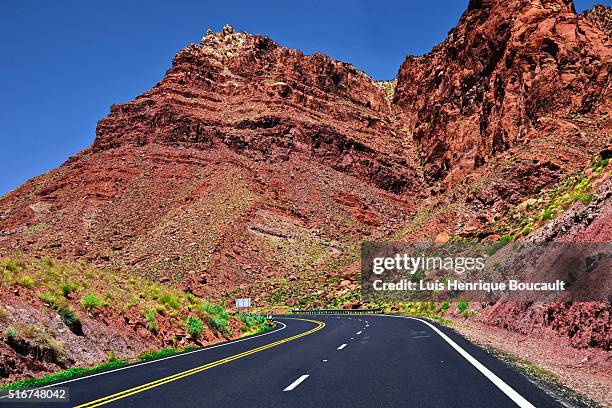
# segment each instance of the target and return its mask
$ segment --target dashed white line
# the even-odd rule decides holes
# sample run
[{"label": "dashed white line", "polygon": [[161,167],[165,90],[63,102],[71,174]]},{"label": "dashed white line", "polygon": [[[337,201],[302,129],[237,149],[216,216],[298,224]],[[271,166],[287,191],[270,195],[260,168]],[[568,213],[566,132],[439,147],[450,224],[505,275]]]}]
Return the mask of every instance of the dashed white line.
[{"label": "dashed white line", "polygon": [[362,334],[362,331],[359,331],[355,334],[359,335]]},{"label": "dashed white line", "polygon": [[345,344],[340,345],[337,349],[337,350],[341,350],[347,346],[346,342]]},{"label": "dashed white line", "polygon": [[303,375],[298,378],[282,391],[286,391],[284,392],[290,391],[294,389],[302,383],[305,379],[309,377],[309,375]]}]

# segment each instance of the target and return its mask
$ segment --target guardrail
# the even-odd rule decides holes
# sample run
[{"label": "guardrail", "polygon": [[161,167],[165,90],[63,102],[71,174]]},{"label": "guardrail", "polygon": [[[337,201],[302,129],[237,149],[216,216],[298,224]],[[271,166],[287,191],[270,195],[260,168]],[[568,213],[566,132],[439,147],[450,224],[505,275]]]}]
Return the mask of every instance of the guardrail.
[{"label": "guardrail", "polygon": [[305,310],[293,309],[292,312],[294,314],[373,314],[382,312],[382,308],[371,308],[369,309],[319,309]]}]

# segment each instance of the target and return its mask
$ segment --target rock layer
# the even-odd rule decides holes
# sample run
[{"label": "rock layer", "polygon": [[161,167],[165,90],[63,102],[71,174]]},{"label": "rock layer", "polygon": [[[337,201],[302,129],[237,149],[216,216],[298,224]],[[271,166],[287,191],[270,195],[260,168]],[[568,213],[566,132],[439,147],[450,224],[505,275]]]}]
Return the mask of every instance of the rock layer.
[{"label": "rock layer", "polygon": [[391,124],[388,105],[382,87],[350,65],[333,60],[321,54],[305,56],[299,51],[282,47],[266,37],[235,32],[227,25],[222,32],[206,34],[199,45],[192,44],[178,53],[164,79],[152,89],[128,104],[113,106],[111,114],[99,122],[93,148],[94,152],[125,145],[143,146],[151,143],[207,149],[223,144],[258,161],[285,161],[294,152],[305,152],[316,160],[337,170],[368,179],[381,188],[396,193],[419,190],[415,170],[415,157],[406,154],[402,136]]}]

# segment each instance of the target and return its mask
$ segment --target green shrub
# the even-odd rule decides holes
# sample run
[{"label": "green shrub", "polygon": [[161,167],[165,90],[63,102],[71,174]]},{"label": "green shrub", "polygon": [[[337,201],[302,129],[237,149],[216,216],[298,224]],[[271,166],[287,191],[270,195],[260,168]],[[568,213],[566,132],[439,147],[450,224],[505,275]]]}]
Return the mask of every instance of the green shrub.
[{"label": "green shrub", "polygon": [[598,174],[609,164],[609,159],[604,159],[594,163],[593,168],[595,173]]},{"label": "green shrub", "polygon": [[154,351],[150,351],[139,354],[137,358],[141,361],[148,361],[157,359],[170,356],[178,353],[179,350],[172,348],[165,348],[160,350]]},{"label": "green shrub", "polygon": [[32,288],[35,284],[35,280],[31,276],[25,275],[20,279],[19,284],[19,285],[28,288]]},{"label": "green shrub", "polygon": [[154,333],[157,331],[157,324],[156,311],[154,310],[149,310],[144,313],[144,316],[146,320],[146,328],[150,331]]},{"label": "green shrub", "polygon": [[542,221],[546,221],[554,219],[553,218],[553,214],[550,208],[547,206],[542,210],[540,218]]},{"label": "green shrub", "polygon": [[197,339],[202,335],[203,331],[203,325],[202,321],[198,318],[193,316],[189,316],[186,321],[187,331],[194,339]]},{"label": "green shrub", "polygon": [[593,198],[593,195],[589,193],[578,193],[574,195],[574,199],[575,197],[576,201],[580,201],[585,204],[587,204],[591,202]]},{"label": "green shrub", "polygon": [[513,237],[510,235],[503,235],[499,240],[500,243],[505,244],[509,243],[513,241]]},{"label": "green shrub", "polygon": [[229,316],[222,305],[213,304],[205,302],[201,304],[201,308],[204,312],[208,314],[212,314],[217,316],[224,320],[228,320]]},{"label": "green shrub", "polygon": [[527,225],[521,229],[520,234],[525,236],[529,234],[532,230],[532,226],[533,225],[529,224]]},{"label": "green shrub", "polygon": [[208,324],[212,330],[218,333],[221,333],[226,336],[230,336],[229,324],[228,326],[229,315],[224,308],[222,304],[213,304],[205,302],[200,305],[198,311],[205,317]]},{"label": "green shrub", "polygon": [[145,352],[140,354],[137,358],[141,361],[148,361],[162,358],[171,356],[176,354],[180,352],[186,352],[196,350],[201,348],[197,346],[186,346],[181,350],[174,348],[165,348],[160,350],[152,351]]},{"label": "green shrub", "polygon": [[469,302],[465,300],[459,300],[457,304],[457,309],[461,312],[462,312],[466,311],[469,306]]},{"label": "green shrub", "polygon": [[74,292],[78,287],[78,285],[73,283],[62,283],[61,287],[62,291],[64,297],[68,297],[70,293]]},{"label": "green shrub", "polygon": [[6,333],[8,340],[11,341],[17,338],[17,333],[16,329],[12,327],[8,327]]},{"label": "green shrub", "polygon": [[74,334],[81,335],[83,334],[82,328],[82,324],[79,316],[77,312],[73,310],[70,306],[64,306],[58,310],[58,314],[62,320],[66,325]]},{"label": "green shrub", "polygon": [[55,373],[39,378],[31,378],[14,382],[0,388],[0,390],[19,389],[23,388],[36,387],[52,382],[63,381],[70,379],[111,369],[123,367],[128,364],[124,361],[116,360],[107,362],[91,367],[86,368],[76,367],[63,371]]},{"label": "green shrub", "polygon": [[6,260],[8,261],[4,261],[3,265],[5,269],[11,272],[14,272],[20,269],[20,268],[19,264],[12,260]]},{"label": "green shrub", "polygon": [[216,332],[228,336],[230,333],[228,323],[228,321],[216,316],[209,315],[208,317],[207,315],[207,322],[211,329]]},{"label": "green shrub", "polygon": [[47,305],[53,306],[56,304],[57,300],[54,294],[49,291],[45,291],[39,295],[39,297],[43,302],[49,304]]},{"label": "green shrub", "polygon": [[81,305],[83,308],[90,309],[94,309],[102,307],[104,303],[101,298],[93,294],[86,294],[82,297],[81,301]]},{"label": "green shrub", "polygon": [[440,306],[437,311],[437,313],[444,313],[450,306],[450,302],[448,301],[444,301]]},{"label": "green shrub", "polygon": [[[239,329],[246,335],[258,334],[266,331],[270,328],[266,317],[261,315],[249,315],[240,313],[237,317],[245,324]],[[225,329],[229,331],[229,328]]]},{"label": "green shrub", "polygon": [[169,293],[164,293],[158,297],[158,301],[168,306],[173,309],[178,309],[180,308],[180,304],[179,299],[175,296]]}]

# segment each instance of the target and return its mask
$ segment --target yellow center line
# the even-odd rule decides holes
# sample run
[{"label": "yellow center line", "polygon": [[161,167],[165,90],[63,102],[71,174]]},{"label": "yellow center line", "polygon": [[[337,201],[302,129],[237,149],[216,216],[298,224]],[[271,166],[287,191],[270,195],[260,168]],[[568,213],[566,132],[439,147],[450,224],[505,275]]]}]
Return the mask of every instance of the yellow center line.
[{"label": "yellow center line", "polygon": [[77,406],[74,408],[96,407],[110,403],[127,397],[183,378],[189,376],[193,375],[212,368],[253,354],[285,343],[313,333],[323,328],[326,324],[320,321],[305,319],[292,318],[292,320],[299,320],[318,324],[315,328],[309,330],[293,336],[231,356],[212,362],[172,375],[138,386]]}]

